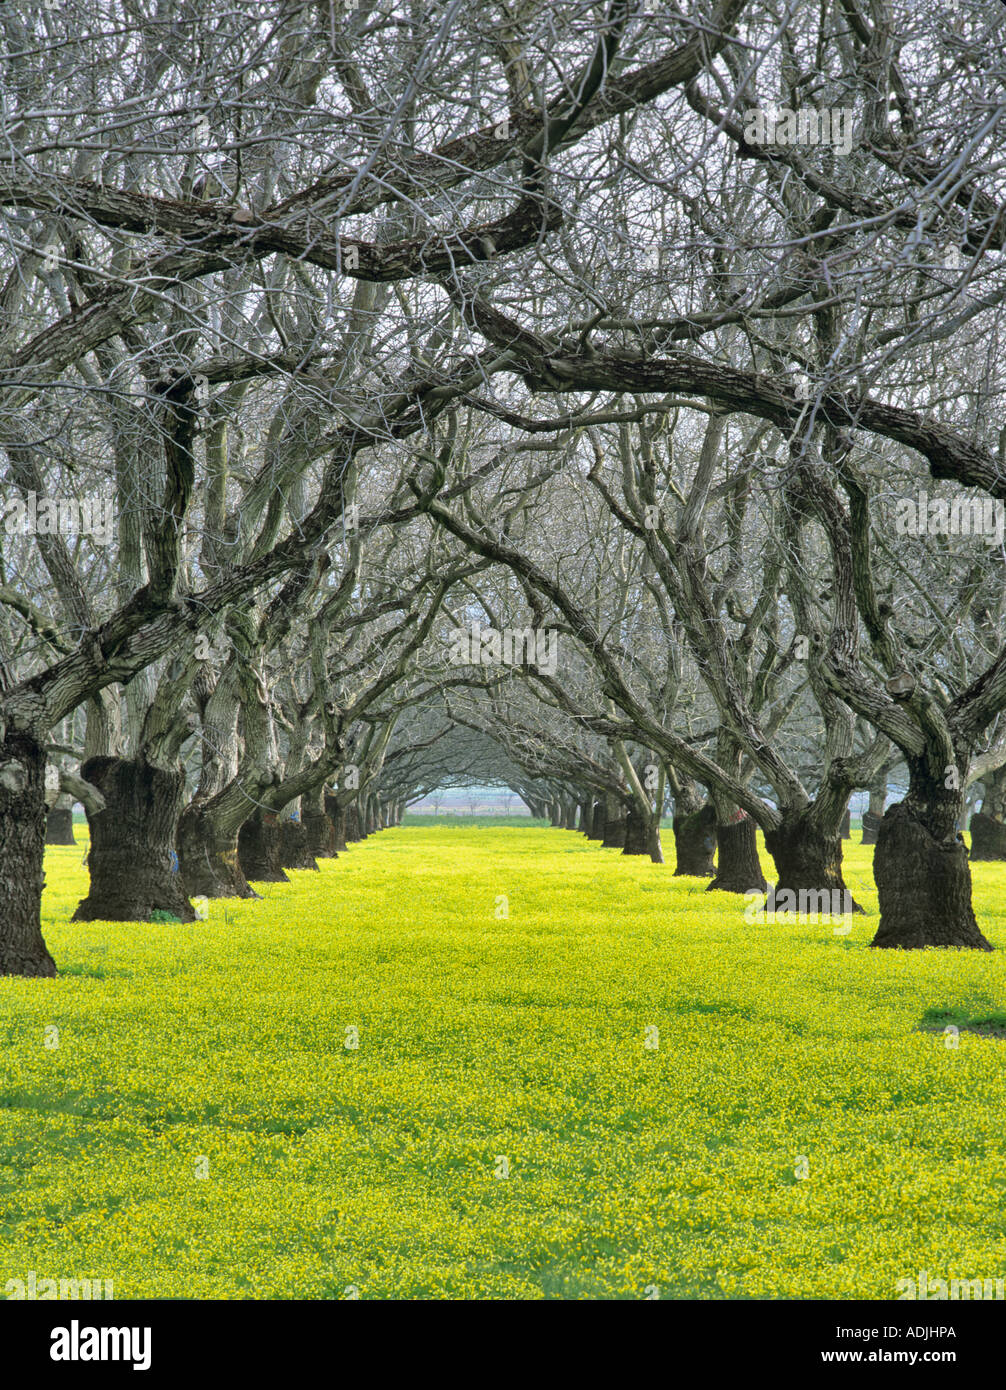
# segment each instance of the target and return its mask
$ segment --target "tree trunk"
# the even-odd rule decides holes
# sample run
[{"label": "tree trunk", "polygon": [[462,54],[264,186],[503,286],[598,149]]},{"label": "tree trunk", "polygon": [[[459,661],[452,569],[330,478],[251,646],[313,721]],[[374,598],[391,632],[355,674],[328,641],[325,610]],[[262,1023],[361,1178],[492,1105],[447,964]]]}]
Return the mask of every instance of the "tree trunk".
[{"label": "tree trunk", "polygon": [[653,862],[662,864],[664,859],[660,837],[659,817],[653,811],[647,817],[638,807],[634,806],[627,811],[625,821],[625,839],[623,854],[648,855]]},{"label": "tree trunk", "polygon": [[41,934],[41,897],[44,884],[43,870],[46,814],[44,777],[45,755],[43,746],[26,733],[8,732],[0,744],[0,975],[54,978],[57,969]]},{"label": "tree trunk", "polygon": [[971,861],[992,861],[1006,859],[1006,825],[1003,820],[1006,809],[1006,765],[988,774],[983,780],[982,810],[972,815],[970,822],[971,842],[970,857]]},{"label": "tree trunk", "polygon": [[325,810],[333,828],[333,848],[335,856],[346,851],[347,846],[346,825],[346,807],[341,804],[336,796],[326,792],[324,799]]},{"label": "tree trunk", "polygon": [[715,877],[715,855],[717,843],[716,814],[715,808],[710,801],[689,814],[674,814],[673,823],[676,857],[675,876]]},{"label": "tree trunk", "polygon": [[625,829],[623,855],[644,855],[648,853],[647,836],[647,829],[645,819],[634,805],[628,809],[625,816]]},{"label": "tree trunk", "polygon": [[[777,871],[776,898],[786,891],[795,894],[794,909],[812,911],[822,892],[829,894],[829,900],[838,912],[863,910],[853,900],[844,883],[841,866],[842,860],[841,839],[838,827],[833,830],[823,827],[811,808],[797,810],[785,809],[780,826],[764,835],[766,846],[773,858]],[[810,905],[800,909],[801,901]]]},{"label": "tree trunk", "polygon": [[875,845],[885,807],[887,792],[887,771],[869,787],[869,795],[868,808],[862,817],[863,831],[861,843],[865,845]]},{"label": "tree trunk", "polygon": [[919,949],[928,946],[992,950],[979,928],[972,908],[971,877],[966,846],[956,827],[963,799],[963,791],[946,788],[940,781],[929,776],[922,761],[909,760],[910,789],[905,800],[889,808],[883,818],[874,855],[874,871],[880,902],[880,924],[872,945],[881,948]]},{"label": "tree trunk", "polygon": [[606,827],[606,810],[603,800],[599,800],[594,803],[589,839],[596,841],[603,841]]},{"label": "tree trunk", "polygon": [[47,812],[45,841],[46,845],[75,845],[75,840],[73,830],[73,813],[72,808],[54,806]]},{"label": "tree trunk", "polygon": [[310,849],[307,829],[302,822],[286,818],[280,822],[280,867],[319,871],[319,867]]},{"label": "tree trunk", "polygon": [[842,839],[851,839],[851,813],[848,808],[844,814],[842,821],[840,834]]},{"label": "tree trunk", "polygon": [[239,863],[246,878],[250,881],[279,882],[290,882],[280,864],[280,831],[276,814],[259,808],[241,827],[238,838]]},{"label": "tree trunk", "polygon": [[310,811],[305,813],[304,823],[307,832],[309,852],[316,858],[337,858],[335,835],[335,829],[329,817],[325,812]]},{"label": "tree trunk", "polygon": [[761,869],[757,845],[757,826],[751,818],[741,813],[740,818],[726,824],[718,823],[716,829],[718,860],[716,875],[706,891],[718,890],[744,894],[752,891],[767,892],[767,884]]},{"label": "tree trunk", "polygon": [[360,816],[358,805],[355,801],[345,808],[345,831],[344,838],[346,843],[357,842],[361,839]]},{"label": "tree trunk", "polygon": [[239,860],[237,832],[220,830],[205,801],[194,800],[184,809],[179,820],[177,842],[180,871],[184,890],[190,897],[201,896],[212,899],[232,897],[255,899],[261,897],[248,884]]},{"label": "tree trunk", "polygon": [[182,768],[163,769],[140,758],[99,757],[86,760],[81,769],[81,776],[100,790],[105,800],[105,809],[96,813],[86,810],[91,839],[89,857],[90,891],[77,907],[72,921],[152,921],[163,912],[185,923],[197,920],[181,880],[175,848],[185,782]]},{"label": "tree trunk", "polygon": [[993,861],[1006,859],[1006,825],[983,812],[977,812],[971,818],[970,825],[971,843],[970,860],[975,861]]},{"label": "tree trunk", "polygon": [[617,813],[612,815],[606,813],[604,833],[602,847],[612,847],[623,848],[626,841],[626,822],[624,813],[619,806]]}]

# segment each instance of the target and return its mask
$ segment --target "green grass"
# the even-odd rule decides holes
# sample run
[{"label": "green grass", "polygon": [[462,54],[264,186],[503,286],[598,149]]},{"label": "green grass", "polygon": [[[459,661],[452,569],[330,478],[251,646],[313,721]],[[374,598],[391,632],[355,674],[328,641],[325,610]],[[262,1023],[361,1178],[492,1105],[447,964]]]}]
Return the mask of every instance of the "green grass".
[{"label": "green grass", "polygon": [[[998,1020],[1006,1007],[1006,868],[975,865],[976,911],[997,953],[870,952],[877,911],[867,849],[848,850],[849,885],[871,914],[837,937],[831,923],[748,927],[741,900],[560,830],[387,830],[253,903],[212,903],[210,921],[191,925],[71,924],[68,919],[86,884],[79,846],[48,852],[44,931],[61,971],[56,981],[0,980],[0,1278],[112,1277],[117,1297],[342,1297],[351,1285],[365,1298],[643,1298],[655,1285],[661,1298],[893,1298],[899,1277],[1001,1277],[1005,1268],[1003,1132],[1006,1042],[963,1030],[949,1047],[941,1019]],[[659,1028],[659,1049],[644,1048],[647,1026]],[[509,918],[495,917],[497,895],[508,897]],[[496,1178],[497,1155],[509,1159],[509,1178]],[[348,1026],[358,1028],[359,1049],[345,1048]],[[44,1046],[48,1025],[58,1028],[58,1048]]]}]

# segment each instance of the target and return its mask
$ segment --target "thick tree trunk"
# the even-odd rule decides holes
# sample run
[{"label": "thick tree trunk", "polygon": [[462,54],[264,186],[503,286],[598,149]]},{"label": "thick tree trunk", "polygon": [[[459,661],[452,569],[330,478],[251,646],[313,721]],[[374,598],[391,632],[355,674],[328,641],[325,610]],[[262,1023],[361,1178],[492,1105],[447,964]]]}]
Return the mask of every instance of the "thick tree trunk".
[{"label": "thick tree trunk", "polygon": [[353,802],[345,809],[345,833],[344,838],[347,843],[358,842],[361,838],[360,811],[357,803]]},{"label": "thick tree trunk", "polygon": [[325,808],[324,786],[320,784],[301,797],[301,815],[307,835],[308,850],[314,858],[336,858],[334,826]]},{"label": "thick tree trunk", "polygon": [[164,912],[185,923],[197,920],[181,879],[175,849],[185,779],[181,768],[164,769],[140,759],[102,757],[86,760],[80,775],[103,793],[106,808],[98,813],[87,812],[91,841],[89,856],[90,890],[75,911],[73,921],[150,921]]},{"label": "thick tree trunk", "polygon": [[606,823],[606,809],[602,799],[594,803],[589,839],[596,841],[603,841]]},{"label": "thick tree trunk", "polygon": [[601,847],[610,847],[623,848],[626,840],[626,821],[624,813],[619,806],[617,813],[613,815],[606,813],[604,833]]},{"label": "thick tree trunk", "polygon": [[975,861],[985,861],[1006,860],[1006,825],[983,812],[977,812],[971,817],[970,826],[971,843],[970,860]]},{"label": "thick tree trunk", "polygon": [[[776,899],[786,892],[795,894],[793,910],[815,911],[814,902],[820,903],[820,894],[829,893],[829,901],[840,913],[849,910],[860,913],[862,909],[853,901],[842,876],[841,838],[837,826],[833,831],[822,826],[811,808],[803,810],[785,810],[779,827],[765,834],[766,846],[773,858],[777,870]],[[809,905],[801,908],[801,902]]]},{"label": "thick tree trunk", "polygon": [[44,777],[45,757],[43,746],[25,733],[9,732],[0,744],[0,975],[54,978],[57,969],[41,934],[41,897],[44,884],[43,870],[46,814]]},{"label": "thick tree trunk", "polygon": [[189,897],[202,896],[212,899],[232,897],[255,899],[261,897],[248,884],[239,861],[237,832],[221,829],[216,823],[205,802],[193,801],[182,812],[179,821],[177,840],[178,855],[183,887]]},{"label": "thick tree trunk", "polygon": [[673,823],[676,857],[675,876],[715,877],[715,855],[717,843],[716,810],[710,801],[699,809],[688,814],[675,814]]},{"label": "thick tree trunk", "polygon": [[648,855],[654,863],[663,863],[664,859],[660,837],[659,819],[654,812],[647,816],[634,806],[626,812],[624,854]]},{"label": "thick tree trunk", "polygon": [[305,813],[304,822],[307,833],[309,852],[316,858],[337,858],[335,835],[335,828],[327,814],[323,812],[312,811]]},{"label": "thick tree trunk", "polygon": [[864,811],[862,819],[862,835],[861,844],[866,845],[876,845],[879,831],[882,820],[882,816],[875,815],[869,811]]},{"label": "thick tree trunk", "polygon": [[882,821],[874,857],[874,871],[880,902],[880,924],[872,945],[881,948],[917,949],[929,946],[989,950],[993,949],[980,930],[973,911],[971,877],[966,846],[956,828],[964,793],[948,788],[928,775],[923,764],[909,761],[910,781],[908,797],[888,809]]},{"label": "thick tree trunk", "polygon": [[280,864],[282,868],[289,868],[319,871],[319,867],[310,849],[307,829],[302,822],[286,818],[280,822]]},{"label": "thick tree trunk", "polygon": [[625,830],[623,854],[630,855],[644,855],[648,853],[647,836],[647,829],[645,820],[636,807],[632,806],[626,811],[625,820]]},{"label": "thick tree trunk", "polygon": [[744,815],[739,819],[716,826],[718,859],[716,875],[706,891],[726,891],[735,893],[766,892],[768,887],[760,865],[757,844],[757,827],[750,817]]},{"label": "thick tree trunk", "polygon": [[333,847],[335,855],[345,852],[347,847],[346,824],[346,808],[339,802],[337,797],[331,794],[326,794],[324,800],[325,810],[333,828]]},{"label": "thick tree trunk", "polygon": [[245,877],[250,881],[279,882],[290,882],[280,864],[280,831],[276,814],[259,808],[242,826],[238,838],[239,861]]},{"label": "thick tree trunk", "polygon": [[1003,818],[1006,813],[1006,766],[994,770],[983,779],[982,810],[972,815],[970,822],[971,843],[970,858],[974,861],[992,861],[1006,859],[1006,825]]},{"label": "thick tree trunk", "polygon": [[842,839],[851,839],[851,813],[848,808],[844,814],[842,821],[840,834]]},{"label": "thick tree trunk", "polygon": [[53,807],[47,812],[45,841],[46,845],[75,845],[75,840],[73,830],[73,815],[72,808]]}]

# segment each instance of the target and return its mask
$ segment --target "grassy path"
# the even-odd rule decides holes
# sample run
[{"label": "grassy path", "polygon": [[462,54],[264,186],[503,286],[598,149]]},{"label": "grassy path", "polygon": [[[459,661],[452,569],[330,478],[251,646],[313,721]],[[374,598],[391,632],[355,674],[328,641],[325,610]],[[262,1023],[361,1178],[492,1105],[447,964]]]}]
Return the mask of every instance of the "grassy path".
[{"label": "grassy path", "polygon": [[[997,953],[870,953],[875,914],[837,937],[832,923],[755,927],[743,922],[743,902],[555,829],[399,829],[385,832],[251,903],[212,904],[210,921],[191,926],[72,924],[66,919],[86,887],[80,848],[48,851],[45,935],[62,973],[56,981],[0,980],[0,1293],[9,1278],[113,1278],[117,1297],[337,1297],[559,1297],[894,1297],[901,1277],[1001,1277],[1006,1271],[1005,1041],[962,1031],[956,1048],[919,1024],[952,1009],[961,1020],[1006,1017],[1006,867],[976,866],[976,910]],[[875,913],[867,850],[852,849],[848,868],[852,891]]]}]

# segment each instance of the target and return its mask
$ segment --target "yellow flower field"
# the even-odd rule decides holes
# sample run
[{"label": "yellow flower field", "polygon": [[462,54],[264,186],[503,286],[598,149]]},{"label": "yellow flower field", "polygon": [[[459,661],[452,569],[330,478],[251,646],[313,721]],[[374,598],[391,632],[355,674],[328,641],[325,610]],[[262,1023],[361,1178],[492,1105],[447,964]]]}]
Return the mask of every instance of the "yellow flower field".
[{"label": "yellow flower field", "polygon": [[55,981],[0,979],[0,1293],[10,1278],[112,1278],[117,1298],[894,1298],[899,1278],[1004,1276],[1006,1040],[967,1031],[945,1035],[942,1023],[1006,1019],[1006,866],[975,865],[976,911],[996,953],[870,952],[877,920],[868,849],[848,849],[848,884],[870,913],[842,937],[831,922],[753,927],[743,921],[744,900],[556,829],[402,828],[386,831],[286,885],[262,885],[263,902],[211,903],[209,921],[192,924],[71,924],[68,919],[87,884],[81,846],[47,851],[44,934],[61,972]]}]

